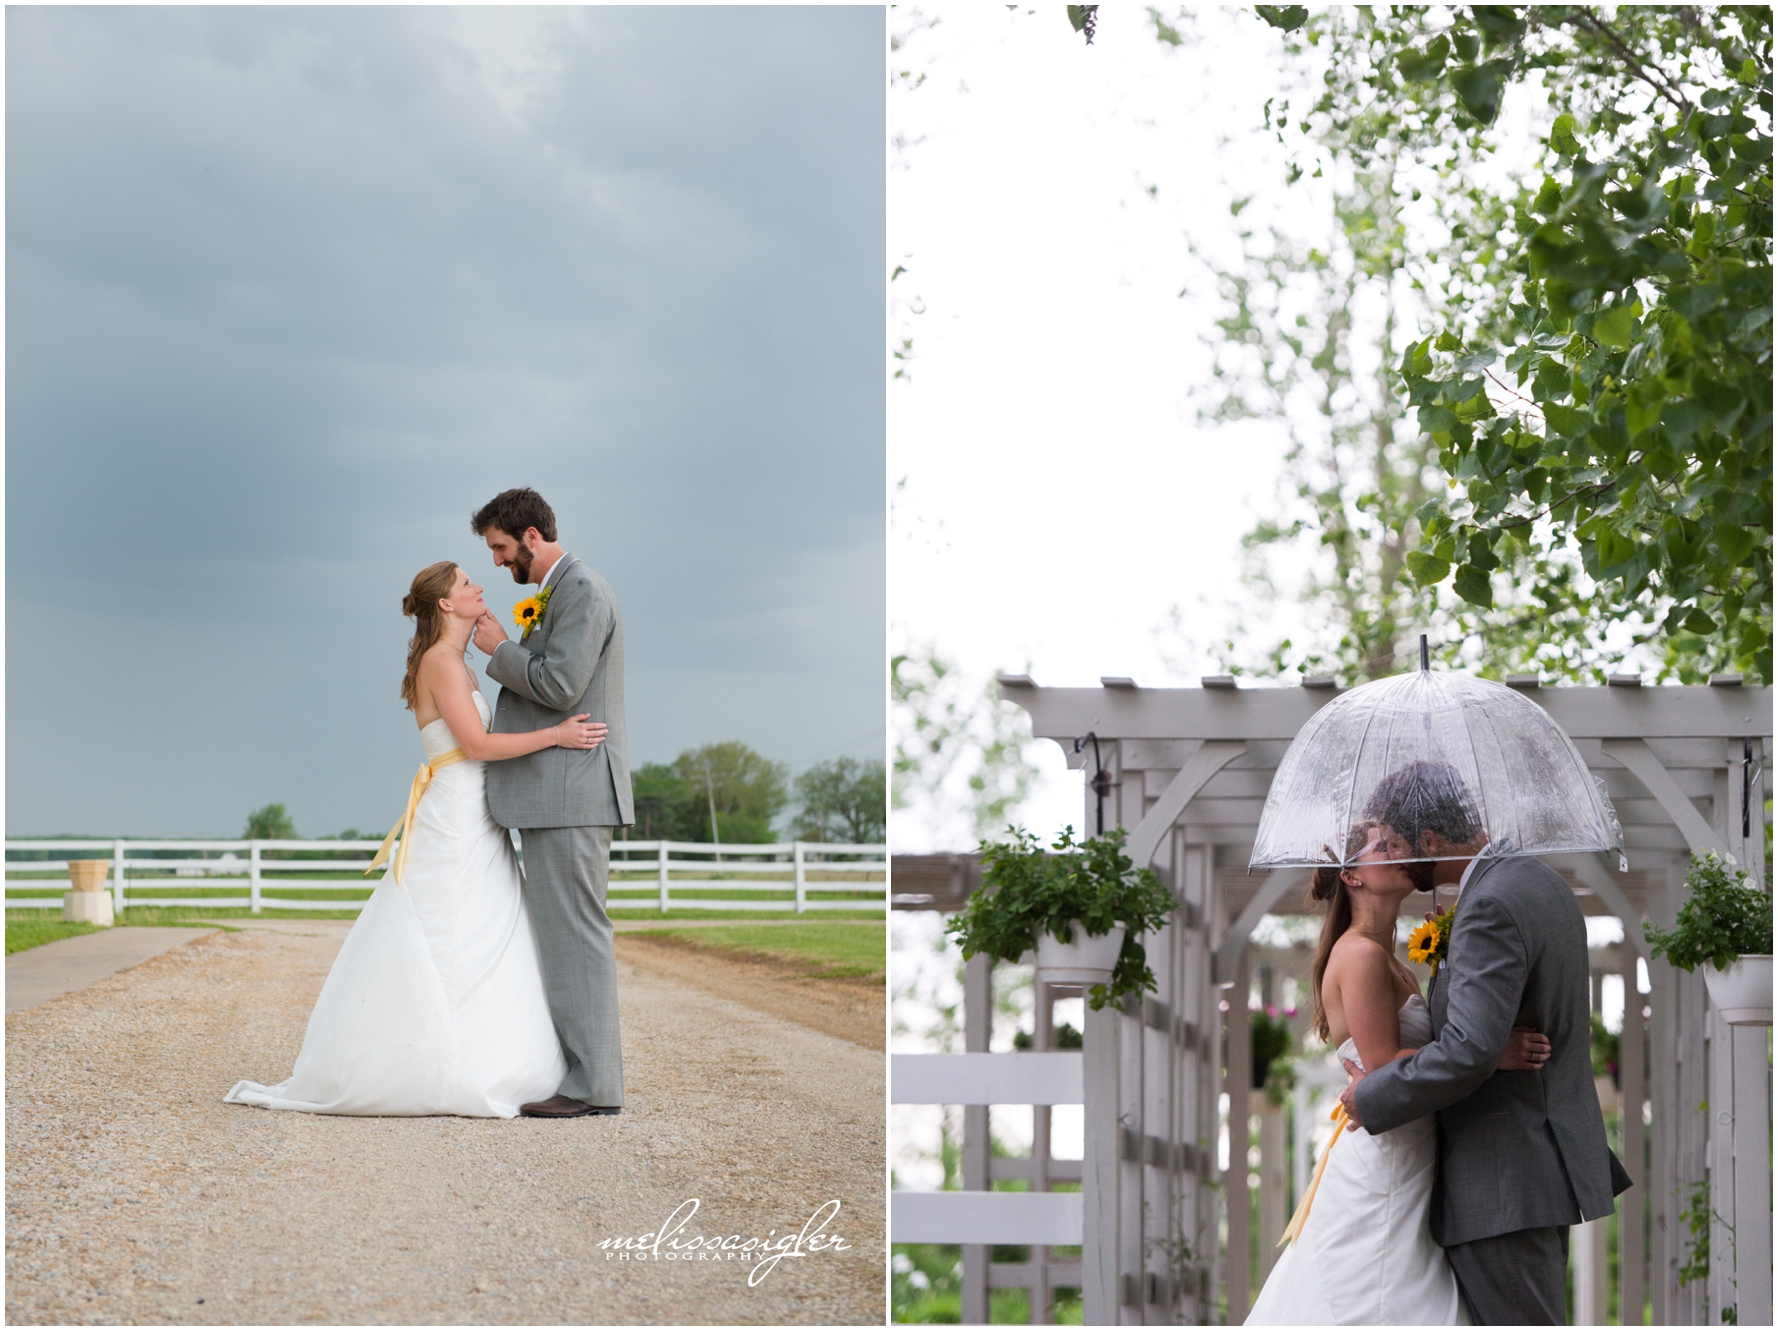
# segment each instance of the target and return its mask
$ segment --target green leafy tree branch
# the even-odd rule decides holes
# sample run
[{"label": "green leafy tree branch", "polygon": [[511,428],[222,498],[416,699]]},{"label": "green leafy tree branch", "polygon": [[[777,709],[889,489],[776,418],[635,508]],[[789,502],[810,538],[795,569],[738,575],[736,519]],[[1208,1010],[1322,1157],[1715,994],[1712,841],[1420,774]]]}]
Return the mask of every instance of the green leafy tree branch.
[{"label": "green leafy tree branch", "polygon": [[[1447,164],[1488,149],[1486,134],[1513,86],[1540,87],[1557,113],[1545,139],[1541,178],[1497,197],[1478,184],[1467,192],[1482,211],[1494,203],[1505,273],[1402,354],[1398,370],[1405,394],[1450,483],[1400,526],[1418,528],[1407,571],[1421,587],[1449,586],[1468,606],[1490,610],[1502,566],[1561,569],[1572,552],[1593,584],[1597,620],[1659,622],[1665,671],[1687,681],[1730,666],[1771,679],[1771,255],[1770,8],[1754,6],[1648,7],[1476,6],[1435,13],[1405,7],[1301,16],[1262,12],[1298,54],[1327,42],[1325,86],[1311,106],[1268,108],[1268,122],[1301,141],[1305,159],[1344,155],[1360,165],[1384,151]],[[1534,597],[1558,591],[1537,578]]]},{"label": "green leafy tree branch", "polygon": [[[1313,134],[1313,175],[1325,178],[1330,217],[1311,237],[1246,220],[1252,198],[1236,198],[1231,208],[1240,257],[1231,264],[1192,244],[1193,255],[1211,278],[1211,294],[1189,285],[1180,295],[1215,299],[1225,311],[1212,332],[1213,381],[1200,418],[1206,425],[1265,418],[1287,431],[1278,516],[1260,521],[1246,536],[1246,592],[1259,605],[1294,599],[1310,613],[1307,637],[1264,645],[1249,626],[1214,654],[1236,674],[1333,673],[1354,681],[1390,673],[1414,658],[1414,635],[1429,630],[1437,657],[1497,675],[1529,670],[1569,677],[1602,674],[1623,643],[1606,645],[1607,624],[1595,614],[1596,588],[1573,550],[1508,549],[1490,575],[1485,605],[1446,595],[1416,579],[1423,507],[1446,488],[1435,440],[1415,425],[1396,362],[1423,324],[1475,319],[1507,276],[1509,253],[1498,241],[1505,207],[1491,195],[1463,188],[1489,152],[1476,136],[1449,138],[1436,161],[1418,152],[1425,115],[1379,101],[1342,118],[1292,120],[1291,97],[1281,94],[1267,104],[1266,121],[1280,134]],[[1308,573],[1287,577],[1277,555],[1308,549]],[[1304,179],[1300,161],[1290,167],[1289,185]],[[1393,69],[1386,55],[1373,52],[1372,61]]]}]

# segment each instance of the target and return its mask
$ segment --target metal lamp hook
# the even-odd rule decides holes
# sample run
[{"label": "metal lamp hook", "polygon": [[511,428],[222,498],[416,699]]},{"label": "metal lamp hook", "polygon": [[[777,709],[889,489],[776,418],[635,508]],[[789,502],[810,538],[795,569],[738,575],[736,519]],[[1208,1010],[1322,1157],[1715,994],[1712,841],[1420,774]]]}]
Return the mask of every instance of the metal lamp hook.
[{"label": "metal lamp hook", "polygon": [[1751,810],[1754,789],[1763,776],[1764,767],[1763,760],[1756,764],[1753,754],[1751,738],[1744,738],[1744,747],[1742,765],[1743,770],[1742,839],[1747,840],[1751,835]]},{"label": "metal lamp hook", "polygon": [[1082,753],[1086,743],[1090,741],[1093,747],[1095,772],[1088,784],[1096,796],[1096,835],[1104,835],[1104,802],[1107,794],[1116,784],[1103,766],[1096,732],[1090,731],[1083,737],[1076,737],[1072,740],[1074,753]]}]

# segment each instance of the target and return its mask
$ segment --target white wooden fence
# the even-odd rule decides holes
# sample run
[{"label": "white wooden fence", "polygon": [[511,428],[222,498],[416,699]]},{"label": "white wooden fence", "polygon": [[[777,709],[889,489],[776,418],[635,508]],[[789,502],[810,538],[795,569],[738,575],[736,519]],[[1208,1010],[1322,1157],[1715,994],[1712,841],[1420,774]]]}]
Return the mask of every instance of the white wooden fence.
[{"label": "white wooden fence", "polygon": [[[301,911],[361,909],[375,881],[339,876],[363,871],[381,841],[297,840],[10,840],[6,840],[6,908],[59,909],[70,885],[68,859],[107,859],[112,864],[108,883],[117,911],[129,906]],[[760,912],[886,911],[886,846],[803,843],[722,846],[677,841],[614,841],[607,907]],[[172,892],[201,886],[205,895]],[[17,859],[15,855],[40,854],[57,858]],[[278,895],[293,888],[303,891],[303,897]],[[219,888],[243,888],[239,893],[215,893]]]},{"label": "white wooden fence", "polygon": [[[893,1243],[956,1244],[964,1246],[962,1319],[968,1323],[987,1322],[991,1288],[1026,1288],[1034,1324],[1048,1322],[1051,1290],[1082,1285],[1082,1260],[1054,1255],[1052,1248],[1082,1245],[1090,1199],[1085,1191],[1050,1190],[1064,1162],[1051,1159],[1045,1107],[1085,1103],[1086,1067],[1082,1052],[972,1052],[960,1054],[893,1054],[890,1061],[890,1100],[897,1104],[960,1105],[965,1113],[963,1189],[931,1192],[895,1190],[890,1193],[890,1238]],[[987,1112],[990,1105],[1032,1105],[1034,1112],[1033,1158],[1027,1161],[989,1159]],[[1027,1262],[1005,1263],[990,1261],[994,1244],[1030,1248]],[[994,1181],[1016,1176],[1026,1178],[1029,1191],[995,1191]],[[985,1027],[984,1003],[967,1012],[975,1028]],[[1093,1161],[1089,1157],[1078,1176],[1090,1192]],[[985,956],[971,961],[979,982],[987,971]],[[985,1029],[976,1029],[977,1043],[985,1043]]]},{"label": "white wooden fence", "polygon": [[[978,1190],[923,1192],[891,1191],[891,1241],[897,1243],[1044,1245],[1079,1245],[1082,1241],[1083,1219],[1082,1194],[1075,1192],[1005,1192]],[[1006,1053],[891,1054],[891,1103],[975,1106],[1079,1104],[1083,1102],[1083,1054],[1076,1052],[1010,1052]]]}]

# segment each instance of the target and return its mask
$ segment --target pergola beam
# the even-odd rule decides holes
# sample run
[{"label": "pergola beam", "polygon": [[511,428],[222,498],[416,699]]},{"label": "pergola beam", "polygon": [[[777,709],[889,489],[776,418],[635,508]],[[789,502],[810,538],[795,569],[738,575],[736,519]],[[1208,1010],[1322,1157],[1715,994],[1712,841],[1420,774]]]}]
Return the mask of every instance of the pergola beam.
[{"label": "pergola beam", "polygon": [[1210,741],[1203,744],[1189,756],[1151,809],[1142,819],[1130,837],[1128,853],[1138,869],[1147,867],[1172,827],[1191,800],[1217,772],[1246,751],[1245,742]]},{"label": "pergola beam", "polygon": [[1642,918],[1612,874],[1609,858],[1602,853],[1547,857],[1557,866],[1569,869],[1577,880],[1594,892],[1623,924],[1626,940],[1646,963],[1649,958],[1649,946],[1641,930]]},{"label": "pergola beam", "polygon": [[[999,696],[1030,711],[1036,736],[1062,740],[1094,730],[1099,736],[1127,739],[1291,740],[1312,715],[1339,694],[1339,690],[1282,686],[1226,689],[1178,688],[1043,688],[1021,677],[1002,677]],[[1630,689],[1569,686],[1526,691],[1570,736],[1606,739],[1725,738],[1770,736],[1772,691],[1764,687],[1654,686]]]},{"label": "pergola beam", "polygon": [[1685,838],[1693,854],[1703,854],[1709,850],[1722,851],[1721,838],[1681,790],[1659,758],[1642,738],[1608,739],[1601,746],[1605,755],[1626,767],[1655,798]]},{"label": "pergola beam", "polygon": [[1289,892],[1304,881],[1307,872],[1299,867],[1274,869],[1248,903],[1218,946],[1213,959],[1213,981],[1222,988],[1233,984],[1241,955],[1253,930],[1261,918]]}]

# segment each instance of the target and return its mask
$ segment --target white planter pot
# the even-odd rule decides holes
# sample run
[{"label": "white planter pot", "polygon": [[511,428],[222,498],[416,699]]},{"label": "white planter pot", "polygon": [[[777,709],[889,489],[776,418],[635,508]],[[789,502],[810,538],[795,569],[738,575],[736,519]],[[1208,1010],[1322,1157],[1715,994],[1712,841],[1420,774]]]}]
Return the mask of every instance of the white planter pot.
[{"label": "white planter pot", "polygon": [[1729,1025],[1773,1025],[1773,978],[1771,955],[1743,955],[1724,972],[1707,963],[1702,967],[1711,1002]]},{"label": "white planter pot", "polygon": [[64,894],[62,917],[64,921],[83,922],[103,926],[110,926],[114,921],[111,896],[107,893],[98,891],[72,890]]},{"label": "white planter pot", "polygon": [[1035,951],[1036,978],[1041,983],[1076,985],[1093,985],[1109,982],[1122,948],[1126,930],[1120,926],[1101,936],[1089,936],[1078,920],[1071,924],[1073,943],[1062,943],[1046,932],[1039,936]]}]

